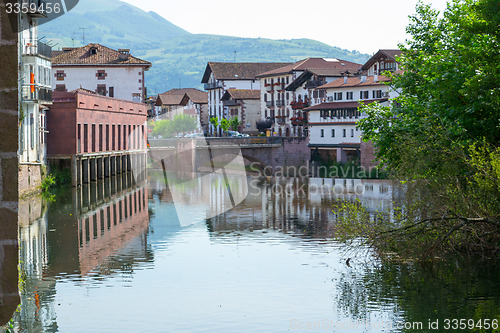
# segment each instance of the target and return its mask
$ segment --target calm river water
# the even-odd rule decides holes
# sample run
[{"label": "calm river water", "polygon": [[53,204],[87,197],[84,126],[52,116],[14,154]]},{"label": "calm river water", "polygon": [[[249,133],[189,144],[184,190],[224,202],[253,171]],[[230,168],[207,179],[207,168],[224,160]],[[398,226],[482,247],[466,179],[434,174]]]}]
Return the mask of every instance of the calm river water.
[{"label": "calm river water", "polygon": [[500,320],[500,265],[495,262],[464,262],[457,259],[433,265],[382,263],[365,248],[347,250],[335,241],[335,217],[331,205],[338,199],[350,200],[359,199],[370,211],[390,214],[394,200],[399,194],[389,182],[373,180],[286,179],[230,178],[232,194],[228,202],[228,188],[215,176],[200,178],[194,175],[191,182],[176,182],[174,191],[167,191],[162,177],[151,177],[147,184],[133,184],[130,177],[120,177],[77,190],[67,189],[58,193],[56,201],[51,203],[38,199],[21,204],[20,255],[23,283],[21,311],[15,317],[16,332],[369,332],[454,332],[452,319],[473,320],[464,331],[481,331],[478,325]]}]

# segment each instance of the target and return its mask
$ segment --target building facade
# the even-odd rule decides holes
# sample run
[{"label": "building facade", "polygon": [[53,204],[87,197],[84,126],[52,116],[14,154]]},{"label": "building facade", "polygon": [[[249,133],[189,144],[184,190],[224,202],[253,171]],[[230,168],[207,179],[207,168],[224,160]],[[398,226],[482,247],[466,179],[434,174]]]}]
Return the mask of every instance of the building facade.
[{"label": "building facade", "polygon": [[[283,67],[289,63],[235,63],[209,62],[205,70],[202,80],[208,93],[208,101],[209,119],[215,117],[220,119],[224,118],[227,119],[231,118],[229,112],[229,107],[224,105],[222,98],[228,89],[253,90],[261,90],[261,83],[257,76],[258,74],[278,68]],[[209,134],[217,133],[212,125],[209,125]]]},{"label": "building facade", "polygon": [[273,134],[279,136],[308,136],[307,117],[308,116],[301,111],[315,101],[319,103],[322,99],[322,92],[314,89],[318,86],[331,81],[340,77],[345,73],[355,73],[360,69],[361,65],[347,61],[331,58],[308,58],[292,64],[266,72],[259,74],[258,77],[261,81],[261,115],[263,119],[271,120]]},{"label": "building facade", "polygon": [[52,86],[55,91],[61,91],[66,92],[75,90],[81,88],[90,90],[100,95],[136,102],[144,103],[147,95],[145,83],[145,73],[151,67],[151,63],[132,56],[129,49],[124,49],[114,50],[99,44],[89,44],[85,46],[77,48],[65,48],[61,51],[54,51],[52,61],[53,75]]},{"label": "building facade", "polygon": [[312,105],[304,109],[307,114],[311,152],[313,159],[319,157],[324,160],[331,160],[344,163],[355,160],[362,162],[362,166],[373,166],[373,145],[362,142],[362,133],[356,123],[366,115],[359,111],[360,103],[367,104],[376,102],[384,106],[390,105],[390,100],[398,96],[397,92],[391,89],[389,85],[390,81],[389,77],[380,75],[380,69],[390,68],[393,72],[399,69],[395,58],[399,50],[380,50],[364,65],[356,76],[344,75],[343,78],[337,79],[315,88],[316,94],[323,97],[319,104],[317,99],[313,99]]},{"label": "building facade", "polygon": [[158,110],[158,114],[167,117],[171,117],[177,114],[187,114],[197,118],[198,126],[199,124],[198,132],[206,132],[208,129],[208,93],[192,88],[185,88],[181,89],[173,89],[157,96],[155,105]]},{"label": "building facade", "polygon": [[19,35],[18,39],[19,71],[19,142],[19,192],[21,196],[37,190],[41,184],[46,162],[46,112],[52,103],[51,56],[52,50],[50,46],[41,42],[38,36],[38,19],[46,16],[37,10],[32,12],[19,14]]},{"label": "building facade", "polygon": [[255,123],[261,119],[260,112],[260,90],[228,89],[221,99],[223,103],[224,107],[228,108],[228,112],[229,118],[237,117],[241,124],[238,129],[239,132],[247,134],[259,134]]},{"label": "building facade", "polygon": [[[57,167],[66,168],[70,167],[72,171],[72,184],[75,186],[111,176],[116,174],[144,169],[147,149],[146,136],[146,125],[147,115],[146,104],[138,103],[101,96],[92,92],[79,89],[73,92],[54,92],[53,104],[50,109],[47,124],[49,130],[48,139],[48,159]],[[134,177],[141,176],[137,173]]]}]

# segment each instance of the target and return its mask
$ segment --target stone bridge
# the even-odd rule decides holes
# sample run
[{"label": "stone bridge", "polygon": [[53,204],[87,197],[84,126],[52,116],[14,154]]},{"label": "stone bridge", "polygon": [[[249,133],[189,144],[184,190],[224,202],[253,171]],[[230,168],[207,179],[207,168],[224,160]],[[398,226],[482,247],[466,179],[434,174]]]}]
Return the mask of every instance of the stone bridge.
[{"label": "stone bridge", "polygon": [[186,138],[172,139],[150,140],[150,156],[155,162],[163,161],[167,170],[192,171],[200,171],[211,168],[219,168],[229,163],[241,154],[247,167],[251,165],[253,169],[265,170],[269,174],[277,171],[307,166],[310,158],[310,149],[308,145],[308,138],[264,137],[218,138]]}]

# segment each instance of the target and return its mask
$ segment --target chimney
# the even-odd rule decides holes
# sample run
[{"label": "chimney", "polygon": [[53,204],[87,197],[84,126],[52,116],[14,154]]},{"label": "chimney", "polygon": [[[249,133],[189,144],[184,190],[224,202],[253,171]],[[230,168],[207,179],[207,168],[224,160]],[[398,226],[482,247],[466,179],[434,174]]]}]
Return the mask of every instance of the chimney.
[{"label": "chimney", "polygon": [[377,82],[378,80],[378,74],[374,74],[374,82]]},{"label": "chimney", "polygon": [[129,54],[130,50],[131,49],[119,49],[118,52],[120,53],[119,56],[119,60],[128,60],[129,58],[130,52]]},{"label": "chimney", "polygon": [[363,83],[367,81],[367,76],[365,75],[361,75],[360,79],[361,77],[361,83]]}]

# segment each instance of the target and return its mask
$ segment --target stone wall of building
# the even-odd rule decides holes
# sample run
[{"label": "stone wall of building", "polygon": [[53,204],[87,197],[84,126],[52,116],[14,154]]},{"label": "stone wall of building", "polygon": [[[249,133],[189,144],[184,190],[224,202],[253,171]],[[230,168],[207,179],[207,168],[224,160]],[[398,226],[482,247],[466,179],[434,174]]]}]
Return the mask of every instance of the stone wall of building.
[{"label": "stone wall of building", "polygon": [[379,164],[377,160],[376,162],[375,155],[375,151],[374,146],[372,142],[366,142],[362,141],[361,144],[360,151],[361,149],[361,166],[368,169],[376,167]]},{"label": "stone wall of building", "polygon": [[17,19],[7,16],[5,4],[10,1],[1,0],[0,5],[0,59],[2,59],[2,74],[0,78],[0,202],[0,325],[7,323],[11,318],[19,303],[18,284],[18,242],[17,238],[18,206],[18,159],[17,155],[18,145],[18,86]]}]

